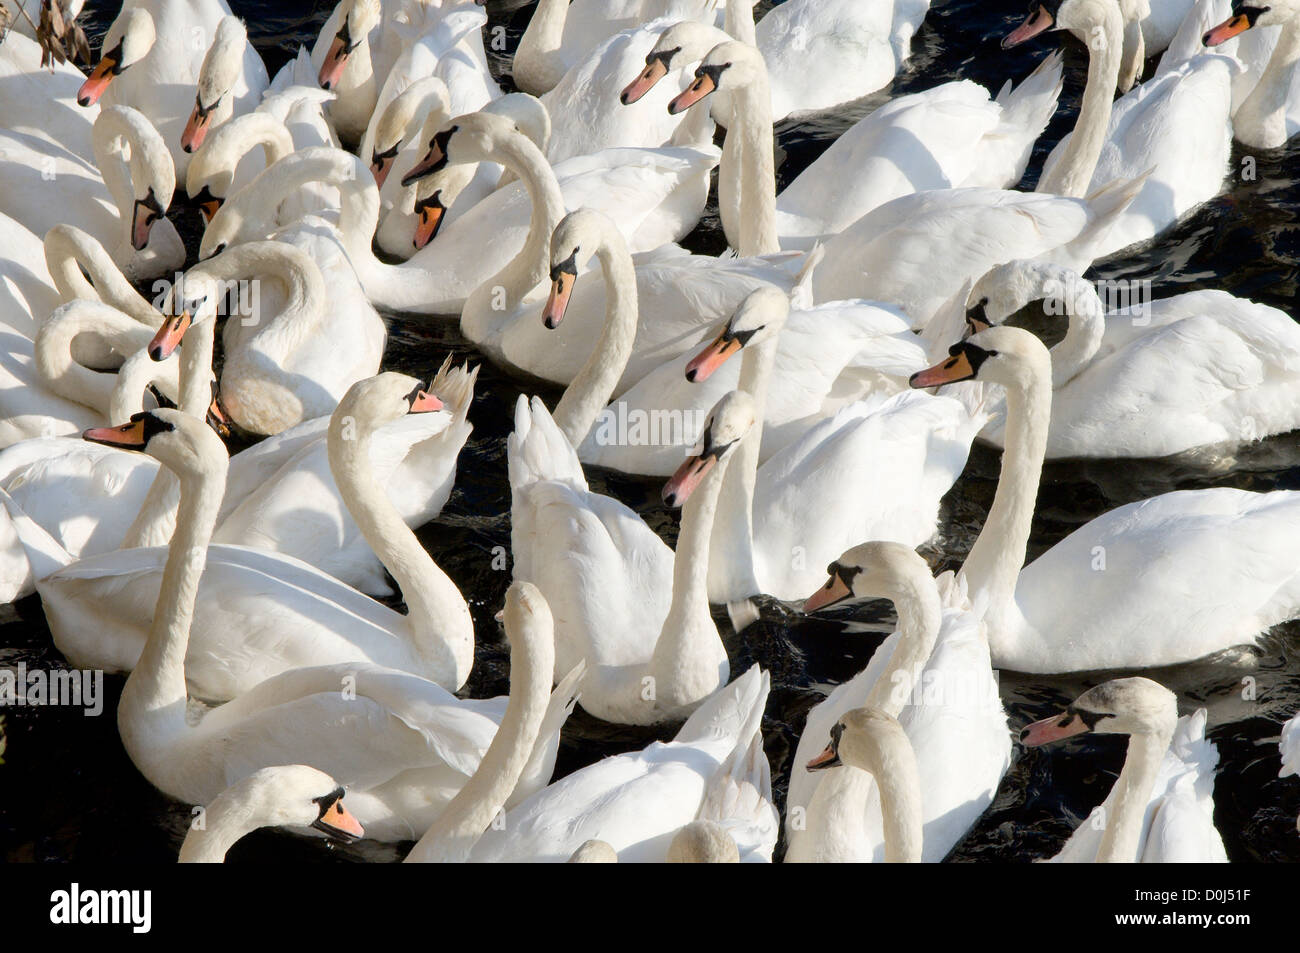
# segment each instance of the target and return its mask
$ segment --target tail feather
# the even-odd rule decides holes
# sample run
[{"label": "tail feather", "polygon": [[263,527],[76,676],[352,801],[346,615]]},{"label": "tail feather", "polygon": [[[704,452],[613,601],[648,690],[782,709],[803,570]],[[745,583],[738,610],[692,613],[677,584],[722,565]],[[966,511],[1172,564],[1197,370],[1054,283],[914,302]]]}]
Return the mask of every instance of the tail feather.
[{"label": "tail feather", "polygon": [[433,377],[430,389],[450,411],[458,423],[466,419],[473,399],[479,366],[470,367],[469,362],[456,366],[452,366],[452,356],[448,355],[439,369]]},{"label": "tail feather", "polygon": [[556,424],[540,398],[534,397],[530,400],[521,394],[516,404],[515,429],[507,440],[508,475],[512,489],[518,489],[532,483],[546,480],[566,482],[578,489],[586,491],[587,485],[577,453]]},{"label": "tail feather", "polygon": [[1044,59],[1033,72],[1014,88],[1009,80],[995,99],[1003,109],[999,127],[1034,131],[1033,138],[1037,137],[1055,112],[1059,96],[1063,88],[1063,56],[1059,49]]},{"label": "tail feather", "polygon": [[5,490],[0,490],[0,505],[4,508],[31,567],[33,579],[38,582],[75,561],[73,556],[48,533],[26,514],[19,504]]},{"label": "tail feather", "polygon": [[688,744],[725,737],[733,738],[737,744],[746,743],[760,725],[770,685],[770,676],[756,664],[738,678],[706,699],[687,720],[674,738],[675,742]]}]

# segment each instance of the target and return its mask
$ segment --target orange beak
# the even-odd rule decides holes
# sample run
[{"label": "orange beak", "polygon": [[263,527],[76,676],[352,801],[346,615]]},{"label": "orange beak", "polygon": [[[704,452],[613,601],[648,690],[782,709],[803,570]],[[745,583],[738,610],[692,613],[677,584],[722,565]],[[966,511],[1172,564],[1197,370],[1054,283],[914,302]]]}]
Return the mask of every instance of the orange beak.
[{"label": "orange beak", "polygon": [[404,187],[410,185],[416,181],[439,170],[445,163],[445,156],[439,143],[435,140],[424,157],[403,176],[401,183]]},{"label": "orange beak", "polygon": [[205,224],[210,223],[213,218],[222,206],[223,199],[211,196],[199,203],[199,208],[204,218]]},{"label": "orange beak", "polygon": [[351,843],[365,836],[361,823],[346,809],[341,798],[333,803],[312,826],[337,840],[347,843]]},{"label": "orange beak", "polygon": [[152,225],[162,216],[155,206],[151,206],[146,200],[136,200],[133,210],[132,219],[132,245],[135,250],[142,250],[147,246]]},{"label": "orange beak", "polygon": [[671,507],[678,507],[684,505],[692,494],[715,465],[718,459],[714,456],[689,457],[677,470],[665,485],[662,495],[664,502]]},{"label": "orange beak", "polygon": [[1034,722],[1022,729],[1019,742],[1028,747],[1034,747],[1086,732],[1090,729],[1079,715],[1067,712]]},{"label": "orange beak", "polygon": [[909,380],[910,387],[917,389],[936,386],[970,379],[976,373],[965,353],[960,353],[936,365],[913,374]]},{"label": "orange beak", "polygon": [[444,406],[443,402],[436,396],[421,388],[416,394],[411,403],[409,413],[427,413],[442,410]]},{"label": "orange beak", "polygon": [[1052,27],[1054,22],[1053,16],[1041,6],[1037,6],[1029,15],[1021,25],[1003,39],[1001,44],[1004,49],[1010,49],[1046,31]]},{"label": "orange beak", "polygon": [[352,43],[346,20],[332,42],[322,64],[318,77],[318,83],[324,90],[332,90],[336,88],[346,67],[350,55],[357,44]]},{"label": "orange beak", "polygon": [[543,312],[544,325],[549,329],[556,329],[563,320],[576,280],[576,276],[566,271],[560,271],[554,280]]},{"label": "orange beak", "polygon": [[428,198],[417,202],[416,207],[418,219],[413,240],[414,247],[418,250],[424,247],[436,237],[444,220],[446,209],[440,202],[440,190]]},{"label": "orange beak", "polygon": [[668,114],[675,115],[684,111],[711,94],[717,88],[714,80],[707,73],[700,73],[689,86],[668,104]]},{"label": "orange beak", "polygon": [[143,415],[139,420],[115,427],[97,428],[89,429],[83,432],[83,439],[91,442],[128,449],[141,450],[146,444]]},{"label": "orange beak", "polygon": [[192,153],[201,147],[211,123],[212,108],[204,109],[196,102],[182,134],[181,143],[183,151],[187,153]]},{"label": "orange beak", "polygon": [[810,771],[824,770],[833,767],[839,766],[841,763],[839,756],[833,742],[825,748],[821,753],[806,764],[806,769]]},{"label": "orange beak", "polygon": [[155,361],[162,361],[171,356],[180,344],[191,323],[191,316],[187,311],[178,316],[167,316],[148,347],[149,356]]},{"label": "orange beak", "polygon": [[667,75],[668,70],[662,59],[656,58],[650,62],[639,76],[622,91],[620,101],[625,105],[633,104],[641,98],[663,78]]},{"label": "orange beak", "polygon": [[1242,33],[1249,29],[1251,25],[1249,18],[1244,15],[1236,15],[1206,32],[1203,36],[1203,42],[1205,46],[1210,47],[1217,46]]},{"label": "orange beak", "polygon": [[707,379],[733,355],[742,349],[742,341],[725,331],[688,363],[685,370],[686,379],[691,382],[701,382]]},{"label": "orange beak", "polygon": [[810,614],[820,609],[837,603],[852,596],[852,592],[844,581],[838,575],[832,575],[824,586],[806,600],[803,610],[806,614]]},{"label": "orange beak", "polygon": [[371,170],[375,180],[377,188],[382,188],[391,169],[395,160],[395,155],[384,154],[375,156],[371,165]]},{"label": "orange beak", "polygon": [[80,106],[87,107],[97,103],[100,98],[118,72],[117,61],[110,53],[103,56],[91,73],[81,86],[77,95],[77,101]]}]

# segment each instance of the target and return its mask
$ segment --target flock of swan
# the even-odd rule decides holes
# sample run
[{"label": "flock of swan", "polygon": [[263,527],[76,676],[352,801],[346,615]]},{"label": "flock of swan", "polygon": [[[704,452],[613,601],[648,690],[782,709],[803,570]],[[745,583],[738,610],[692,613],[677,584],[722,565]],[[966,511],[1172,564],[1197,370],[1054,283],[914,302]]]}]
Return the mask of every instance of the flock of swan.
[{"label": "flock of swan", "polygon": [[[1002,45],[1037,44],[1047,55],[995,95],[967,79],[896,97],[860,119],[778,194],[772,123],[857,101],[889,84],[906,61],[926,0],[784,0],[755,22],[754,0],[540,0],[513,56],[513,93],[488,72],[486,12],[472,0],[340,0],[318,37],[272,78],[225,0],[125,0],[87,76],[74,66],[76,0],[39,25],[5,0],[10,26],[0,45],[0,598],[38,595],[54,644],[71,666],[127,675],[116,716],[123,747],[142,776],[169,797],[206,808],[206,824],[186,834],[181,861],[219,861],[244,834],[266,825],[409,843],[408,861],[770,861],[783,834],[786,861],[941,861],[989,808],[1014,752],[1086,732],[1129,735],[1127,760],[1108,798],[1053,859],[1091,862],[1226,861],[1212,809],[1217,754],[1203,708],[1181,716],[1178,696],[1140,671],[1214,656],[1300,615],[1300,491],[1173,491],[1104,513],[1024,565],[1045,459],[1137,458],[1236,446],[1300,428],[1300,327],[1283,311],[1209,289],[1116,308],[1083,275],[1094,262],[1154,237],[1224,188],[1232,142],[1276,148],[1300,125],[1300,0],[1037,0]],[[508,696],[462,698],[481,638],[463,593],[414,535],[448,503],[470,427],[478,369],[432,354],[424,378],[386,370],[383,311],[457,327],[478,354],[507,373],[565,388],[557,404],[521,394],[508,441],[511,582],[499,616],[511,651]],[[762,615],[757,596],[792,602],[805,614],[875,599],[893,603],[898,625],[863,668],[808,712],[779,817],[762,727],[771,676],[758,665],[734,673],[712,605],[740,632]],[[939,509],[978,438],[1003,450],[995,497],[964,564],[937,577],[915,549],[943,530]],[[574,707],[614,725],[679,725],[671,740],[602,759],[552,781],[562,730]],[[1012,727],[998,694],[998,669],[1035,675],[1122,670],[1041,721]],[[1088,77],[1074,129],[1052,149],[1034,192],[1016,189],[1063,90],[1050,30],[1084,39]],[[674,550],[628,503],[591,489],[595,467],[653,480],[681,521]],[[1034,301],[1059,304],[1069,326],[1052,349],[1008,319]],[[727,255],[684,250],[715,188]],[[1300,771],[1300,716],[1282,731],[1282,774]],[[173,220],[202,217],[196,259]],[[230,456],[230,432],[266,438]],[[649,438],[627,421],[664,421]]]}]

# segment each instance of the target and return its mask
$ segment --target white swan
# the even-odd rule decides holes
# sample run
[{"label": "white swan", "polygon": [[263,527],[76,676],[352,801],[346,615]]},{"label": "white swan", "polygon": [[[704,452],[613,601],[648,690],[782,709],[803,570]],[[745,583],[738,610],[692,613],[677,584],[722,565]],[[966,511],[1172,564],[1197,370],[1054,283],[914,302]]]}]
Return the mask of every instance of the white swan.
[{"label": "white swan", "polygon": [[1300,491],[1256,493],[1227,488],[1172,492],[1114,509],[1081,527],[1022,570],[1051,414],[1051,367],[1047,350],[1029,331],[993,326],[952,347],[949,359],[913,377],[913,387],[925,387],[970,379],[1000,383],[1007,393],[1006,447],[997,491],[987,519],[961,570],[976,609],[984,613],[995,666],[1037,674],[1178,664],[1253,640],[1267,627],[1300,615],[1300,543],[1289,529],[1300,516]]},{"label": "white swan", "polygon": [[[517,804],[504,814],[503,823],[484,832],[468,855],[471,862],[529,861],[564,862],[589,839],[604,840],[617,854],[619,862],[663,862],[671,842],[681,828],[696,819],[710,794],[737,783],[761,787],[766,757],[762,750],[761,719],[770,683],[768,674],[755,665],[696,709],[670,743],[653,743],[643,750],[613,756],[576,771]],[[769,861],[777,836],[777,824],[769,802],[748,824],[728,827],[739,844],[741,860]]]},{"label": "white swan", "polygon": [[[87,168],[80,158],[49,155],[39,139],[15,132],[0,132],[6,158],[0,164],[0,210],[41,237],[54,225],[65,224],[82,228],[109,249],[114,259],[130,279],[154,277],[176,270],[183,264],[186,252],[174,225],[163,216],[176,187],[172,164],[161,136],[139,111],[121,106],[102,108],[93,128],[93,145],[98,170]],[[60,201],[49,200],[53,193]]]},{"label": "white swan", "polygon": [[951,578],[941,579],[943,593],[922,557],[901,544],[872,542],[852,548],[831,565],[831,578],[805,604],[806,612],[852,600],[888,598],[896,605],[899,628],[878,648],[865,668],[810,711],[793,760],[787,804],[787,861],[879,861],[889,845],[878,819],[883,791],[857,770],[812,774],[807,766],[836,722],[849,711],[868,704],[898,719],[914,751],[925,798],[917,810],[924,828],[923,861],[940,862],[988,808],[1011,761],[1011,739],[981,624],[952,590]]},{"label": "white swan", "polygon": [[1125,764],[1109,795],[1098,809],[1105,824],[1083,823],[1051,861],[1061,863],[1227,863],[1225,848],[1213,821],[1213,785],[1219,752],[1205,737],[1206,710],[1179,719],[1175,694],[1148,678],[1134,677],[1109,680],[1080,695],[1064,712],[1034,723],[1021,730],[1021,743],[1030,748],[1084,732],[1130,735]]},{"label": "white swan", "polygon": [[[104,36],[100,60],[81,89],[78,100],[83,106],[99,101],[105,106],[122,105],[139,109],[157,129],[171,154],[177,177],[184,178],[189,158],[181,139],[193,106],[195,91],[205,53],[209,49],[222,21],[232,13],[225,0],[135,0],[125,5]],[[250,90],[263,90],[267,84],[266,68],[251,44],[243,43],[237,83]]]},{"label": "white swan", "polygon": [[1300,6],[1289,0],[1282,0],[1263,6],[1234,3],[1234,16],[1205,32],[1205,46],[1217,46],[1254,27],[1280,26],[1278,37],[1265,66],[1247,97],[1236,107],[1232,120],[1234,137],[1248,147],[1270,149],[1282,146],[1300,127],[1300,98],[1292,95],[1296,63],[1300,61],[1300,23],[1295,22],[1300,13]]},{"label": "white swan", "polygon": [[589,492],[571,447],[535,398],[531,408],[522,396],[516,411],[516,430],[508,444],[512,496],[511,531],[515,578],[536,584],[557,614],[556,651],[557,673],[585,659],[589,669],[581,701],[583,708],[606,721],[645,725],[681,718],[727,681],[728,659],[709,612],[706,583],[710,531],[729,455],[754,422],[754,407],[748,395],[733,391],[719,402],[704,425],[699,450],[685,461],[662,491],[669,506],[685,506],[676,555],[671,554],[639,517],[617,501]]},{"label": "white swan", "polygon": [[[343,199],[338,232],[369,300],[385,309],[445,314],[461,308],[472,310],[467,298],[478,288],[484,300],[493,297],[492,287],[506,282],[492,277],[535,234],[538,248],[530,257],[545,261],[545,243],[567,204],[609,208],[636,250],[655,248],[684,236],[698,218],[704,199],[695,187],[701,168],[711,167],[717,156],[715,149],[617,150],[573,160],[553,173],[530,140],[506,117],[480,113],[453,121],[464,134],[453,139],[453,150],[464,162],[499,161],[518,166],[513,149],[509,158],[500,155],[499,141],[513,136],[531,151],[524,181],[500,190],[440,232],[438,238],[400,265],[386,265],[374,257],[371,244],[379,213],[379,198],[371,174],[357,157],[325,147],[301,150],[265,172],[235,199],[228,200],[209,225],[199,249],[204,258],[229,243],[266,235],[271,224],[266,215],[284,195],[308,181],[325,181],[338,186]],[[547,203],[533,202],[529,191],[546,192]],[[509,316],[512,306],[491,313],[496,321]],[[491,136],[479,138],[474,131],[491,128]],[[422,163],[425,172],[432,174],[437,163]],[[435,143],[448,139],[446,128],[435,137]],[[544,276],[544,272],[525,289],[532,290]],[[538,218],[537,228],[530,228],[530,216]],[[473,136],[476,148],[464,145]]]},{"label": "white swan", "polygon": [[[1107,313],[1096,288],[1070,270],[1047,264],[1017,261],[996,268],[978,282],[969,296],[975,316],[998,324],[1033,300],[1046,299],[1049,313],[1069,316],[1065,338],[1052,348],[1052,418],[1047,441],[1046,458],[1135,456],[1158,457],[1212,445],[1229,447],[1300,428],[1300,412],[1295,409],[1300,390],[1294,376],[1300,367],[1300,328],[1282,311],[1216,290],[1196,291],[1147,302],[1136,302]],[[1002,443],[1002,424],[994,423],[981,435],[997,445]],[[1189,372],[1170,378],[1166,368],[1185,367]]]},{"label": "white swan", "polygon": [[183,840],[178,857],[179,863],[223,863],[228,851],[244,836],[263,827],[286,827],[315,830],[340,843],[351,843],[364,836],[364,828],[344,806],[345,792],[331,776],[305,765],[280,765],[260,769],[237,781],[215,798],[203,811],[201,824],[192,824]]},{"label": "white swan", "polygon": [[[411,675],[357,662],[294,669],[262,681],[218,708],[187,714],[186,649],[218,494],[194,492],[213,477],[220,484],[223,447],[205,424],[176,411],[157,411],[140,418],[121,438],[141,446],[176,472],[182,486],[181,515],[167,562],[149,639],[124,688],[116,717],[126,752],[147,780],[165,793],[189,803],[206,803],[235,781],[265,766],[288,763],[306,763],[334,777],[350,791],[350,810],[370,836],[383,840],[405,839],[428,827],[475,769],[505,713],[501,699],[463,702],[435,684]],[[575,679],[565,679],[553,695],[546,722],[515,794],[522,799],[543,785],[553,769],[559,731],[571,703]],[[508,592],[504,623],[512,640],[538,641],[544,653],[552,635],[545,616],[531,611],[541,596],[528,597],[518,585]],[[550,679],[550,668],[527,675],[522,664],[512,672],[515,679]]]},{"label": "white swan", "polygon": [[70,62],[54,62],[42,67],[42,50],[38,42],[16,29],[10,29],[0,47],[0,80],[5,94],[0,99],[0,129],[44,139],[47,154],[81,159],[89,169],[94,157],[91,139],[93,122],[98,117],[98,106],[84,108],[77,106],[77,94],[86,77]]},{"label": "white swan", "polygon": [[335,93],[337,97],[326,107],[326,115],[341,140],[349,144],[358,143],[364,133],[377,103],[378,85],[372,66],[370,36],[381,19],[382,7],[379,0],[340,0],[323,26],[311,52],[311,62],[322,88]]},{"label": "white swan", "polygon": [[192,153],[199,149],[209,131],[230,119],[237,111],[242,114],[254,109],[267,89],[268,79],[264,66],[261,70],[247,70],[245,50],[249,48],[246,27],[236,16],[226,16],[218,23],[212,43],[204,57],[197,80],[195,103],[181,135],[181,146],[185,152]]},{"label": "white swan", "polygon": [[301,422],[329,414],[350,385],[377,372],[386,337],[385,326],[360,289],[332,227],[322,221],[309,219],[277,234],[277,241],[246,242],[186,273],[183,320],[169,327],[150,351],[157,361],[169,357],[192,323],[215,322],[223,293],[235,284],[240,297],[237,315],[224,326],[225,360],[220,379],[220,406],[238,425],[254,433],[275,434]]},{"label": "white swan", "polygon": [[[387,373],[355,385],[331,422],[329,448],[334,479],[364,535],[397,578],[410,611],[403,617],[297,559],[245,547],[213,545],[192,615],[192,653],[187,664],[188,681],[196,697],[212,700],[231,699],[274,675],[302,665],[336,662],[369,662],[426,676],[453,690],[464,683],[472,663],[474,634],[469,612],[454,583],[434,564],[388,500],[377,489],[368,459],[370,433],[378,425],[410,412],[437,409],[438,403],[405,375]],[[6,498],[30,560],[55,642],[69,659],[111,671],[131,671],[136,664],[148,631],[148,613],[139,608],[166,590],[166,547],[119,550],[57,567],[66,556]],[[200,460],[204,472],[182,481],[176,533],[192,530],[194,500],[186,503],[187,488],[216,522],[224,491],[225,458]],[[133,448],[162,422],[182,431],[206,424],[188,415],[184,426],[176,422],[179,412],[143,413],[123,428],[88,430],[89,438]]]},{"label": "white swan", "polygon": [[[913,746],[904,729],[894,716],[878,707],[861,707],[846,712],[834,725],[829,734],[830,742],[820,754],[805,764],[807,771],[837,769],[840,776],[852,770],[877,782],[872,789],[880,792],[872,819],[878,816],[881,832],[883,861],[889,863],[920,863],[924,858],[924,847],[929,841],[924,832],[922,811],[923,787]],[[847,814],[858,807],[849,792],[837,806]]]},{"label": "white swan", "polygon": [[[1036,3],[1025,23],[1004,41],[1004,46],[1012,46],[1047,29],[1071,29],[1092,22],[1094,5],[1108,3],[1109,15],[1104,21],[1104,40],[1090,46],[1088,82],[1077,126],[1090,126],[1086,116],[1095,112],[1109,116],[1103,141],[1096,144],[1088,132],[1076,132],[1062,139],[1045,163],[1037,191],[1082,197],[1112,181],[1148,175],[1140,191],[1099,245],[1095,257],[1104,257],[1159,234],[1192,208],[1217,194],[1223,186],[1231,150],[1231,85],[1238,65],[1231,58],[1205,52],[1161,73],[1111,103],[1122,54],[1121,26],[1117,9],[1107,0],[1066,0],[1053,12]],[[1072,174],[1075,166],[1068,158],[1073,136],[1088,136],[1084,151],[1100,146],[1098,159],[1089,176]],[[1183,29],[1197,36],[1210,25],[1213,0],[1200,0]]]}]

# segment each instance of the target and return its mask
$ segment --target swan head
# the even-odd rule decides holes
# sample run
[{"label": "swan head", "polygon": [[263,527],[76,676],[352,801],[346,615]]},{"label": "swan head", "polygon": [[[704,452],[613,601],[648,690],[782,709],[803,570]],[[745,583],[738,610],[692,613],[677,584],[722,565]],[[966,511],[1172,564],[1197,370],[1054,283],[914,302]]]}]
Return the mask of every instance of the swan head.
[{"label": "swan head", "polygon": [[778,334],[788,318],[790,307],[788,295],[774,286],[762,286],[751,292],[743,301],[716,338],[685,365],[685,378],[691,382],[701,382],[707,379],[733,355],[747,346],[760,344]]},{"label": "swan head", "polygon": [[826,607],[846,602],[881,598],[895,600],[899,593],[923,580],[929,582],[931,577],[928,565],[914,550],[900,543],[885,541],[871,541],[852,548],[828,566],[828,582],[805,601],[804,612],[810,613]]},{"label": "swan head", "polygon": [[806,768],[810,771],[824,770],[845,765],[875,774],[890,761],[890,753],[900,746],[911,746],[906,733],[895,717],[876,707],[864,707],[848,711],[831,727],[829,744],[819,755],[807,763]]},{"label": "swan head", "polygon": [[97,103],[114,78],[146,56],[152,48],[156,39],[154,20],[148,11],[141,7],[132,7],[117,18],[110,27],[103,40],[101,58],[79,90],[77,96],[77,103],[85,108]]},{"label": "swan head", "polygon": [[197,83],[195,104],[182,134],[181,143],[183,151],[191,153],[200,148],[219,110],[229,116],[230,110],[229,95],[239,78],[247,39],[246,29],[242,21],[232,15],[222,18],[217,27],[213,41],[202,62]]},{"label": "swan head", "polygon": [[416,117],[424,116],[422,129],[426,129],[429,136],[445,123],[450,102],[450,94],[445,83],[439,77],[429,76],[417,80],[390,101],[383,111],[376,126],[370,164],[377,186],[382,187],[400,151],[407,140]]},{"label": "swan head", "polygon": [[505,138],[521,134],[518,128],[508,117],[482,112],[458,116],[442,126],[427,139],[427,152],[402,178],[401,185],[408,186],[451,165],[466,164],[493,160],[499,143]]},{"label": "swan head", "polygon": [[949,357],[940,363],[911,375],[909,382],[912,388],[925,388],[969,380],[994,382],[1019,392],[1027,391],[1038,381],[1050,382],[1052,378],[1051,359],[1047,349],[1035,335],[1023,329],[1005,326],[994,326],[980,331],[949,348]]},{"label": "swan head", "polygon": [[618,863],[618,854],[611,845],[604,841],[597,839],[590,839],[581,844],[568,859],[567,863]]},{"label": "swan head", "polygon": [[231,118],[210,131],[203,140],[203,147],[195,153],[187,168],[185,185],[188,196],[198,205],[206,224],[210,223],[230,194],[236,168],[243,156],[261,143],[269,154],[288,155],[295,150],[290,132],[281,120],[265,112],[255,111]]},{"label": "swan head", "polygon": [[708,820],[696,820],[681,828],[674,836],[669,845],[666,859],[668,863],[739,863],[739,851],[733,836],[718,823]]},{"label": "swan head", "polygon": [[549,604],[541,592],[534,584],[524,581],[514,581],[507,590],[502,617],[505,630],[512,644],[522,636],[545,641],[553,640],[554,621]]},{"label": "swan head", "polygon": [[1034,301],[1047,299],[1058,303],[1062,308],[1055,313],[1076,314],[1095,307],[1098,300],[1095,294],[1084,293],[1089,290],[1079,275],[1069,269],[1032,260],[1014,260],[994,267],[975,283],[967,298],[966,321],[967,337],[994,325],[1001,324],[1014,314]]},{"label": "swan head", "polygon": [[153,225],[162,219],[173,198],[175,187],[174,166],[169,152],[161,136],[151,122],[139,111],[129,106],[115,105],[102,109],[94,124],[97,135],[107,134],[126,143],[125,153],[134,200],[129,227],[129,240],[134,250],[141,251],[148,245]]},{"label": "swan head", "polygon": [[686,460],[669,479],[662,492],[662,498],[667,505],[674,508],[683,506],[709,473],[733,452],[755,423],[756,415],[752,398],[744,391],[734,390],[723,396],[710,412],[703,426],[700,440]]},{"label": "swan head", "polygon": [[204,420],[172,408],[161,408],[134,414],[127,423],[118,426],[87,429],[82,436],[89,442],[142,452],[154,458],[181,478],[201,476],[226,465],[228,460],[226,449],[220,438]]},{"label": "swan head", "polygon": [[379,0],[342,0],[339,7],[346,8],[339,29],[332,41],[324,59],[318,75],[318,83],[324,90],[336,90],[350,59],[358,47],[366,41],[371,30],[380,21],[381,11]]},{"label": "swan head", "polygon": [[599,211],[581,207],[565,216],[556,227],[551,238],[550,292],[543,310],[543,322],[548,329],[555,329],[563,321],[576,278],[599,250],[614,245],[625,247],[617,227],[609,217]]},{"label": "swan head", "polygon": [[1177,698],[1175,694],[1155,681],[1144,677],[1130,677],[1109,680],[1086,691],[1061,713],[1030,724],[1021,731],[1020,742],[1029,748],[1086,732],[1137,735],[1172,735],[1177,721]]},{"label": "swan head", "polygon": [[354,383],[340,401],[331,418],[331,432],[337,429],[342,437],[360,432],[369,433],[391,422],[410,414],[435,412],[443,409],[443,402],[430,391],[428,382],[395,372],[385,372]]},{"label": "swan head", "polygon": [[279,765],[260,769],[230,786],[209,807],[210,814],[224,808],[248,820],[251,826],[312,828],[341,843],[352,843],[364,836],[364,828],[344,805],[345,789],[327,774],[307,765]]},{"label": "swan head", "polygon": [[707,54],[697,68],[692,83],[668,104],[668,112],[673,115],[679,114],[717,91],[740,89],[761,78],[766,77],[766,70],[760,53],[754,48],[742,42],[731,40],[717,45]]},{"label": "swan head", "polygon": [[1289,0],[1273,0],[1267,3],[1256,0],[1249,2],[1234,0],[1231,10],[1232,14],[1228,19],[1209,30],[1203,36],[1203,43],[1208,47],[1217,46],[1242,33],[1256,26],[1266,27],[1288,23],[1300,13],[1300,6]]},{"label": "swan head", "polygon": [[1002,40],[1002,47],[1007,50],[1050,30],[1064,30],[1081,37],[1091,37],[1097,28],[1116,27],[1120,14],[1114,0],[1030,0],[1028,16],[1016,29]]},{"label": "swan head", "polygon": [[620,101],[626,106],[638,101],[669,73],[690,63],[702,60],[717,44],[722,35],[718,29],[700,21],[688,20],[673,25],[662,33],[645,59],[645,70],[621,92]]}]

